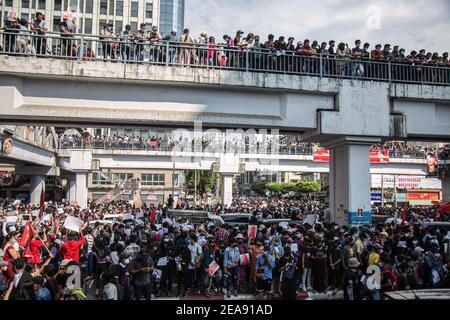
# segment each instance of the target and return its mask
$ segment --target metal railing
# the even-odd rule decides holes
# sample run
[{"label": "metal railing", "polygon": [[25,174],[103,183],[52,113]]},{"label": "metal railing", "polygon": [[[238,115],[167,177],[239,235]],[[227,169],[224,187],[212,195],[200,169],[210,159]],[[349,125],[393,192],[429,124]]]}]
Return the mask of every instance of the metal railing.
[{"label": "metal railing", "polygon": [[[129,141],[114,141],[96,140],[90,141],[83,139],[60,139],[59,144],[59,148],[63,150],[78,150],[113,150],[136,151],[172,151],[174,148],[174,144],[170,144],[165,141],[153,145],[144,141],[139,142]],[[249,144],[234,143],[231,146],[226,144],[217,143],[215,146],[209,149],[202,145],[202,151],[206,152],[210,151],[215,153],[219,153],[223,150],[237,150],[245,154],[251,154],[254,148]],[[280,145],[278,152],[281,155],[313,155],[312,147],[304,146],[290,146]],[[257,154],[273,154],[270,146],[263,148],[258,145],[256,145]],[[194,151],[194,143],[192,143],[191,150]]]},{"label": "metal railing", "polygon": [[8,29],[0,33],[1,54],[21,56],[30,56],[60,59],[73,59],[85,61],[103,61],[187,67],[194,67],[283,74],[302,75],[347,79],[373,80],[389,82],[445,85],[450,85],[450,66],[446,65],[419,63],[411,63],[388,60],[378,60],[366,58],[359,59],[348,56],[323,54],[311,55],[305,55],[295,51],[273,51],[262,48],[252,48],[244,49],[217,44],[205,44],[183,43],[171,41],[151,41],[144,38],[125,39],[121,38],[78,34],[64,34],[49,32],[44,35],[40,35],[28,30],[16,30]]}]

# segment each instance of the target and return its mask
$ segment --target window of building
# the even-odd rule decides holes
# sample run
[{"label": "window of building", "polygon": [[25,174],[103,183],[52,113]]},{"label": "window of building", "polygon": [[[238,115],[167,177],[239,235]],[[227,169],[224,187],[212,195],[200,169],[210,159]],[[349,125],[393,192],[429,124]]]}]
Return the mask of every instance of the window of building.
[{"label": "window of building", "polygon": [[173,177],[173,181],[174,181],[173,183],[174,187],[179,187],[179,174],[174,174]]},{"label": "window of building", "polygon": [[108,0],[101,0],[100,3],[100,14],[103,15],[107,15],[108,5]]},{"label": "window of building", "polygon": [[118,35],[121,31],[122,33],[123,25],[122,21],[116,20],[115,23],[115,31]]},{"label": "window of building", "polygon": [[131,17],[138,17],[138,2],[131,2]]},{"label": "window of building", "polygon": [[137,31],[138,27],[138,26],[137,22],[131,22],[130,25],[132,31]]},{"label": "window of building", "polygon": [[127,181],[133,179],[133,173],[114,173],[113,176],[113,182],[120,182]]},{"label": "window of building", "polygon": [[116,1],[116,16],[123,16],[123,1]]},{"label": "window of building", "polygon": [[58,32],[59,30],[59,25],[61,22],[61,18],[56,16],[54,16],[53,19],[53,29],[52,29],[54,32]]},{"label": "window of building", "polygon": [[84,13],[87,13],[92,14],[93,12],[93,0],[86,0],[85,4]]},{"label": "window of building", "polygon": [[164,186],[164,181],[165,177],[164,174],[142,174],[141,177],[141,185],[146,186]]},{"label": "window of building", "polygon": [[62,0],[54,0],[54,10],[57,11],[61,11],[62,7]]},{"label": "window of building", "polygon": [[98,172],[94,172],[92,175],[92,184],[95,185],[110,185],[110,184],[109,180],[104,177],[99,173]]},{"label": "window of building", "polygon": [[109,0],[109,15],[114,15],[114,0]]},{"label": "window of building", "polygon": [[13,5],[13,0],[6,0],[4,1],[5,5],[5,6],[10,7],[14,6]]},{"label": "window of building", "polygon": [[87,34],[92,34],[92,19],[90,19],[86,18],[85,21],[85,29],[84,33]]},{"label": "window of building", "polygon": [[38,0],[38,9],[45,10],[46,6],[46,0]]},{"label": "window of building", "polygon": [[54,176],[46,176],[45,179],[45,184],[48,185],[56,185],[56,177]]},{"label": "window of building", "polygon": [[153,7],[152,3],[148,3],[147,1],[146,6],[146,13],[145,11],[146,18],[152,18],[153,8]]},{"label": "window of building", "polygon": [[30,0],[22,0],[22,8],[29,8],[30,6]]},{"label": "window of building", "polygon": [[99,28],[98,32],[100,35],[100,33],[103,29],[107,22],[105,21],[107,20],[100,20],[99,23]]}]

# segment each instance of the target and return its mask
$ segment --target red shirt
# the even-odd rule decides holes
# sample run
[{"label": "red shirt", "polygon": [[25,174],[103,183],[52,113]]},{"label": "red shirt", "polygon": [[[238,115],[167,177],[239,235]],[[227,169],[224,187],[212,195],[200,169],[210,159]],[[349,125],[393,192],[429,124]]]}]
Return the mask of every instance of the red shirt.
[{"label": "red shirt", "polygon": [[64,259],[71,259],[78,264],[79,262],[79,253],[80,249],[84,243],[85,239],[84,235],[80,232],[80,240],[71,240],[64,243],[61,247],[58,252],[63,258]]},{"label": "red shirt", "polygon": [[39,264],[41,263],[40,254],[40,247],[44,246],[43,245],[43,243],[41,240],[37,240],[33,239],[28,244],[31,256],[26,259],[28,264],[29,263]]}]

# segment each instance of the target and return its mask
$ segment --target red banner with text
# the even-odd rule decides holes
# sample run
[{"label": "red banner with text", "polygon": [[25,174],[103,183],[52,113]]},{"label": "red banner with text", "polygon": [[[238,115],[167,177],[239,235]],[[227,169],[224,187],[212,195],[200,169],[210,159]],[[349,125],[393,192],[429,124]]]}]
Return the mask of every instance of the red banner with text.
[{"label": "red banner with text", "polygon": [[[370,163],[389,163],[389,152],[388,150],[384,150],[372,149],[374,150],[370,150],[370,155],[369,157]],[[321,150],[318,150],[314,152],[313,157],[313,161],[316,162],[329,162],[330,157],[329,152],[329,150],[325,149]]]}]

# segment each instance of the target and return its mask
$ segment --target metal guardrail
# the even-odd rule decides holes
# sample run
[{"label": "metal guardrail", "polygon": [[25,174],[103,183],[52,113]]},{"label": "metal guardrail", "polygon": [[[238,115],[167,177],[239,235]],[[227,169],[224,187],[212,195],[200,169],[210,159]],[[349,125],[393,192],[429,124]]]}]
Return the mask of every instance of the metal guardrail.
[{"label": "metal guardrail", "polygon": [[[173,151],[173,146],[169,145],[165,142],[159,145],[153,146],[145,142],[104,141],[100,140],[88,141],[83,139],[77,140],[72,140],[60,139],[59,146],[60,150],[76,149],[85,150],[83,149],[102,150],[121,150],[150,151]],[[297,146],[292,147],[280,146],[279,153],[281,155],[313,155],[312,148]],[[253,148],[247,144],[246,145],[236,144],[236,150],[243,151],[250,154]],[[256,151],[266,151],[264,152],[258,152],[258,154],[271,154],[272,150],[269,148],[256,148]],[[211,151],[220,152],[222,147],[219,143],[217,147],[221,149]],[[246,149],[240,150],[243,146]],[[192,150],[194,150],[193,146]]]},{"label": "metal guardrail", "polygon": [[[102,150],[147,151],[172,151],[172,148],[165,143],[161,146],[154,147],[149,145],[148,143],[140,142],[137,143],[133,142],[122,142],[100,141],[86,142],[86,140],[70,140],[60,139],[59,147],[63,150],[82,149]],[[422,150],[389,150],[389,158],[420,159],[425,159],[427,152]],[[312,148],[300,146],[290,147],[290,148],[283,145],[279,150],[279,155],[302,155],[311,156],[314,154]],[[249,154],[252,149],[249,145],[245,145],[245,152]],[[267,152],[267,154],[271,154],[271,150],[262,150]],[[448,157],[440,157],[440,159],[445,159]]]},{"label": "metal guardrail", "polygon": [[30,56],[60,59],[73,59],[85,61],[104,61],[172,66],[193,67],[242,71],[300,75],[346,79],[372,80],[388,82],[445,85],[450,85],[450,66],[422,63],[411,63],[388,60],[380,60],[365,58],[359,59],[348,56],[322,54],[312,55],[306,55],[293,51],[272,51],[262,48],[243,48],[229,47],[219,44],[200,44],[165,41],[151,41],[144,38],[121,38],[79,34],[64,34],[48,32],[44,35],[39,35],[29,30],[8,29],[0,33],[1,54],[20,56]]}]

